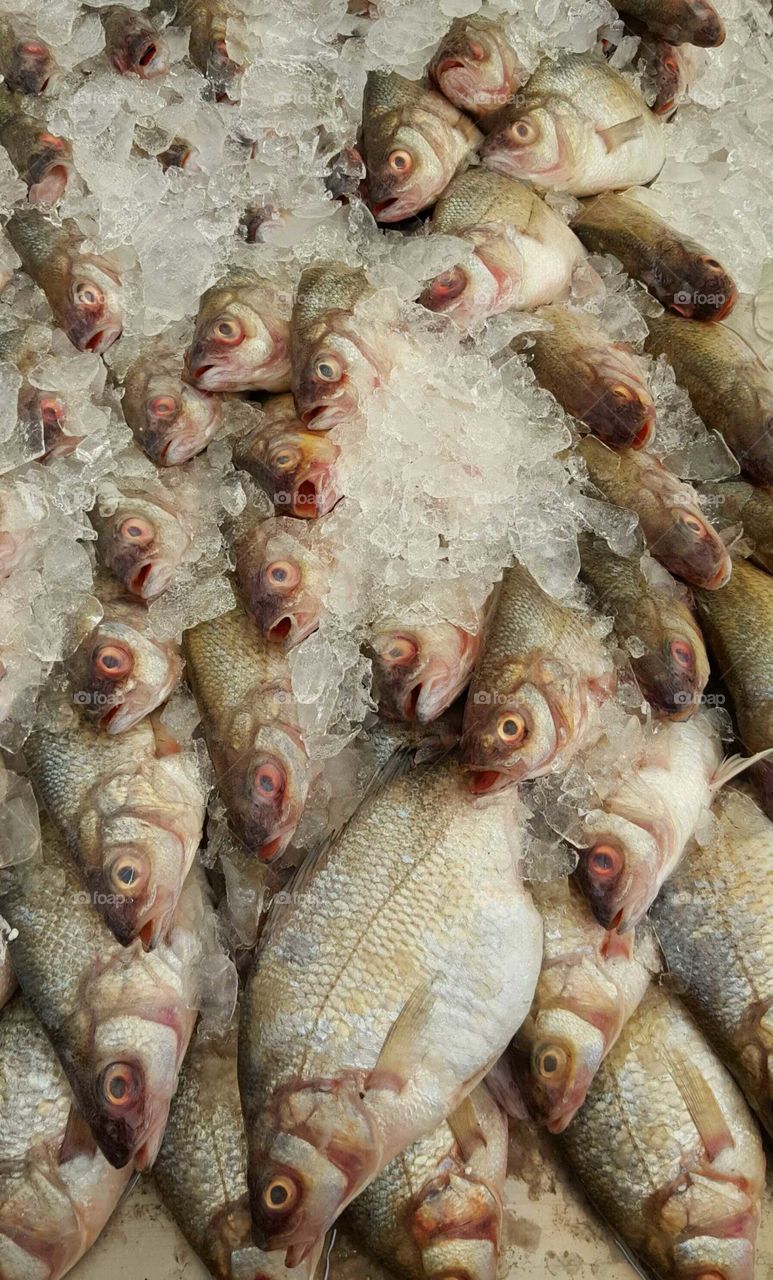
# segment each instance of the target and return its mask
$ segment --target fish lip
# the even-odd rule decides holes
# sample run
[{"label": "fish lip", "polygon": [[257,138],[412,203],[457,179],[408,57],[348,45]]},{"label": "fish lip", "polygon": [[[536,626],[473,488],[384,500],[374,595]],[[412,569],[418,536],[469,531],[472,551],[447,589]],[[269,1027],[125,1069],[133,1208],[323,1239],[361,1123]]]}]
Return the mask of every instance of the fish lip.
[{"label": "fish lip", "polygon": [[291,509],[293,514],[296,518],[305,519],[315,518],[327,512],[326,500],[312,478],[308,477],[295,486],[292,492]]},{"label": "fish lip", "polygon": [[499,770],[468,764],[462,764],[463,768],[468,775],[468,787],[474,796],[489,796],[502,791],[519,780]]},{"label": "fish lip", "polygon": [[147,35],[142,53],[134,56],[136,74],[143,79],[151,79],[164,74],[168,71],[170,63],[169,52],[165,42],[157,37]]},{"label": "fish lip", "polygon": [[717,571],[709,581],[704,584],[704,589],[709,590],[717,590],[724,586],[730,579],[732,572],[732,562],[728,559],[727,563],[721,563]]},{"label": "fish lip", "polygon": [[327,431],[347,419],[350,411],[344,407],[327,404],[321,404],[304,411],[300,414],[300,420],[307,429],[314,431]]},{"label": "fish lip", "polygon": [[93,331],[87,340],[83,342],[80,349],[93,352],[98,355],[104,354],[122,335],[122,324],[115,323],[104,325]]},{"label": "fish lip", "polygon": [[370,204],[371,211],[377,221],[389,223],[399,221],[417,212],[422,206],[413,204],[409,201],[408,206],[404,207],[405,196],[391,197],[381,201],[377,201]]},{"label": "fish lip", "polygon": [[168,588],[174,577],[173,567],[165,563],[152,560],[145,560],[136,567],[128,579],[127,587],[130,592],[145,600],[151,600],[155,598]]},{"label": "fish lip", "polygon": [[51,207],[57,203],[64,194],[68,184],[70,169],[66,163],[58,162],[50,167],[41,179],[30,185],[28,192],[28,202],[32,205],[40,205],[46,207]]},{"label": "fish lip", "polygon": [[206,447],[206,443],[201,443],[195,438],[180,436],[167,441],[158,452],[157,464],[165,466],[177,466],[185,463]]}]

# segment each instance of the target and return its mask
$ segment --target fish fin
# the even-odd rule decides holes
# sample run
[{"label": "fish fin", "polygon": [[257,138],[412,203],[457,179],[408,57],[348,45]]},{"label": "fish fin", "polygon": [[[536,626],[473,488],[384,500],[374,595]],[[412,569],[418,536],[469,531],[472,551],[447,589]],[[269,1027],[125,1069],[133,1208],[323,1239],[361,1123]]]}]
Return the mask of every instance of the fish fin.
[{"label": "fish fin", "polygon": [[773,746],[747,757],[736,754],[727,757],[721,762],[713,776],[710,785],[712,792],[717,791],[735,777],[760,761],[769,758],[773,753]]},{"label": "fish fin", "polygon": [[484,1078],[483,1083],[495,1101],[508,1117],[519,1120],[526,1120],[530,1117],[508,1059],[506,1051],[493,1065]]},{"label": "fish fin", "polygon": [[387,1034],[366,1085],[367,1090],[389,1088],[399,1092],[407,1081],[411,1067],[417,1059],[417,1050],[423,1053],[426,1042],[425,1029],[434,1004],[435,996],[432,977],[420,982],[407,999]]},{"label": "fish fin", "polygon": [[611,153],[626,142],[640,136],[642,130],[643,118],[641,114],[607,128],[597,128],[597,132],[604,142],[607,151]]},{"label": "fish fin", "polygon": [[481,1146],[487,1146],[485,1135],[479,1123],[475,1109],[469,1094],[447,1118],[446,1122],[451,1130],[458,1145],[464,1162],[468,1163],[473,1153]]},{"label": "fish fin", "polygon": [[90,1127],[78,1109],[73,1105],[70,1110],[58,1157],[58,1164],[63,1165],[82,1155],[94,1156],[98,1148]]},{"label": "fish fin", "polygon": [[600,947],[601,955],[607,960],[622,958],[628,960],[632,958],[635,937],[635,933],[632,929],[628,933],[621,935],[615,930],[609,930],[606,935]]},{"label": "fish fin", "polygon": [[711,1162],[724,1150],[735,1146],[735,1141],[729,1129],[712,1088],[699,1071],[684,1055],[680,1048],[664,1045],[662,1050],[669,1073],[677,1086],[704,1145],[708,1157]]}]

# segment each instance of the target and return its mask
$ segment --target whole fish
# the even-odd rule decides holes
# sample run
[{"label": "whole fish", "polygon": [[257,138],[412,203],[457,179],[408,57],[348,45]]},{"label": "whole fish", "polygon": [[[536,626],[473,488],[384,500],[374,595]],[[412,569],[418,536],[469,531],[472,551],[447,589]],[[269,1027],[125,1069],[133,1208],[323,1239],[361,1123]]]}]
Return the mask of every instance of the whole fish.
[{"label": "whole fish", "polygon": [[692,586],[714,591],[726,585],[732,570],[732,563],[722,540],[703,514],[695,490],[667,469],[654,457],[644,452],[613,452],[590,435],[577,444],[577,452],[586,463],[591,481],[609,502],[632,511],[638,516],[643,536],[651,555],[672,573]]},{"label": "whole fish", "polygon": [[164,703],[181,678],[183,663],[179,648],[173,641],[157,637],[151,628],[145,607],[129,598],[104,599],[104,614],[101,620],[84,638],[69,661],[73,702],[84,715],[112,735],[124,733]]},{"label": "whole fish", "polygon": [[182,380],[181,363],[177,355],[155,344],[142,352],[127,371],[122,398],[124,416],[139,446],[158,466],[174,466],[183,464],[206,447],[218,431],[221,421],[221,401],[215,397],[199,390]]},{"label": "whole fish", "polygon": [[168,589],[191,544],[191,534],[180,514],[173,508],[169,495],[155,488],[135,486],[126,481],[120,490],[116,487],[98,497],[97,504],[88,515],[97,533],[97,553],[101,562],[131,595],[150,601]]},{"label": "whole fish", "polygon": [[30,95],[38,95],[44,93],[57,66],[51,49],[31,27],[27,27],[9,13],[4,13],[0,21],[0,71],[9,90]]},{"label": "whole fish", "polygon": [[27,185],[29,204],[48,208],[57,203],[64,194],[72,169],[72,149],[68,140],[51,132],[44,121],[26,110],[24,97],[1,89],[0,94],[0,142],[20,176]]},{"label": "whole fish", "polygon": [[529,332],[513,346],[526,346],[525,354],[539,384],[551,392],[568,414],[582,421],[606,444],[614,448],[642,448],[649,442],[655,427],[655,406],[640,359],[625,344],[614,341],[589,314],[553,304],[535,313],[551,327]]},{"label": "whole fish", "polygon": [[120,302],[120,277],[103,257],[82,251],[84,238],[73,221],[67,220],[58,227],[37,209],[16,209],[6,226],[6,233],[25,270],[45,294],[57,322],[76,348],[102,354],[121,336],[123,324]]},{"label": "whole fish", "polygon": [[290,520],[271,518],[248,528],[235,540],[235,571],[248,611],[255,621],[261,634],[270,644],[286,652],[300,643],[318,627],[335,562],[334,552],[325,535],[324,527],[312,526],[312,532]]},{"label": "whole fish", "polygon": [[679,992],[726,1065],[731,1069],[769,1134],[773,1134],[773,826],[750,797],[736,790],[720,794],[712,811],[717,824],[709,841],[692,843],[679,868],[663,888],[652,910],[654,924],[671,974],[680,981]]},{"label": "whole fish", "polygon": [[[773,746],[773,577],[738,559],[734,562],[733,577],[723,592],[715,597],[704,592],[695,593],[698,612],[709,647],[717,662],[719,675],[731,694],[735,718],[741,739],[748,751],[759,752]],[[768,816],[773,817],[773,764],[765,759],[754,768],[764,796],[764,806]]]},{"label": "whole fish", "polygon": [[174,25],[190,29],[188,54],[192,63],[208,80],[212,96],[217,102],[234,104],[239,102],[239,83],[245,67],[234,56],[236,49],[232,36],[231,25],[237,17],[237,10],[226,0],[151,0],[148,12],[151,16],[162,15]]},{"label": "whole fish", "polygon": [[354,417],[370,391],[389,370],[386,351],[375,333],[372,341],[353,315],[356,305],[374,293],[363,270],[351,268],[341,263],[323,262],[305,269],[300,278],[292,313],[290,333],[291,342],[292,392],[300,421],[310,430],[325,431]]},{"label": "whole fish", "polygon": [[54,388],[45,390],[34,385],[27,377],[39,363],[43,354],[38,336],[27,328],[5,330],[0,336],[0,360],[12,362],[23,376],[17,403],[18,424],[31,448],[36,452],[40,449],[38,459],[42,464],[71,453],[82,438],[68,433],[68,407],[61,389]]},{"label": "whole fish", "polygon": [[721,45],[725,38],[725,30],[718,12],[708,0],[615,0],[615,8],[626,17],[630,15],[644,24],[647,29],[675,45],[692,44],[704,47],[715,47]]},{"label": "whole fish", "polygon": [[199,936],[204,907],[198,877],[190,881],[180,902],[169,941],[146,953],[138,941],[126,948],[116,940],[92,903],[79,871],[54,827],[42,823],[42,849],[4,872],[0,910],[18,934],[9,944],[14,968],[28,1004],[44,1027],[63,1066],[80,1111],[109,1163],[119,1170],[132,1163],[139,1171],[151,1165],[157,1153],[181,1062],[195,1022],[202,945]]},{"label": "whole fish", "polygon": [[264,488],[273,502],[278,515],[291,515],[305,520],[325,516],[342,496],[336,467],[341,451],[328,435],[306,429],[299,418],[292,395],[281,395],[269,399],[261,406],[263,416],[257,426],[235,442],[233,455],[234,465],[248,471]]},{"label": "whole fish", "polygon": [[769,573],[773,573],[773,490],[756,487],[742,480],[728,479],[718,483],[701,485],[701,493],[706,497],[722,500],[718,516],[732,525],[741,524],[744,540],[750,545],[752,561]]},{"label": "whole fish", "polygon": [[575,269],[585,258],[583,247],[564,222],[528,185],[478,167],[455,177],[443,193],[433,213],[431,231],[468,239],[475,253],[470,266],[459,265],[438,275],[423,292],[419,301],[431,310],[447,312],[463,325],[512,309],[527,310],[569,295]]},{"label": "whole fish", "polygon": [[614,686],[611,661],[583,614],[547,596],[522,564],[506,570],[465,707],[461,751],[462,766],[469,771],[472,790],[478,794],[563,769],[591,731],[596,704],[610,694]]},{"label": "whole fish", "polygon": [[481,610],[476,631],[471,631],[447,621],[420,623],[395,618],[379,620],[369,638],[368,650],[373,660],[374,692],[382,715],[395,719],[416,720],[423,724],[434,720],[450,706],[468,683],[482,644],[483,614]]},{"label": "whole fish", "polygon": [[428,67],[428,75],[447,100],[469,115],[480,117],[498,109],[508,103],[527,75],[509,41],[501,23],[474,13],[454,20],[439,45]]},{"label": "whole fish", "polygon": [[665,354],[673,367],[677,382],[687,390],[694,407],[709,429],[718,431],[738,461],[742,470],[753,483],[773,488],[773,374],[743,338],[723,325],[707,326],[662,315],[647,319],[649,334],[645,344],[651,355]]},{"label": "whole fish", "polygon": [[189,680],[201,712],[205,735],[223,800],[236,833],[261,860],[270,861],[286,849],[299,820],[308,790],[310,764],[297,723],[287,659],[279,647],[265,641],[250,618],[238,608],[184,632],[183,649],[187,660]]},{"label": "whole fish", "polygon": [[711,672],[702,635],[693,614],[678,594],[676,586],[665,581],[656,585],[644,571],[638,558],[616,555],[604,541],[584,534],[579,541],[582,577],[592,587],[599,612],[611,614],[616,635],[628,651],[632,668],[640,688],[656,715],[672,720],[688,719],[697,709]]},{"label": "whole fish", "polygon": [[696,241],[673,230],[662,218],[630,192],[608,194],[584,202],[570,225],[590,252],[611,254],[619,259],[628,274],[639,280],[668,311],[687,319],[719,321],[730,313],[737,299],[737,288],[728,271]]},{"label": "whole fish", "polygon": [[593,53],[561,53],[556,60],[544,58],[514,102],[485,120],[487,135],[480,152],[485,167],[532,182],[538,189],[564,191],[581,197],[649,182],[657,176],[665,160],[665,143],[662,122],[650,110],[639,92],[622,74]]},{"label": "whole fish", "polygon": [[401,1150],[436,1127],[462,1101],[501,1053],[528,1010],[539,970],[542,925],[516,871],[516,821],[511,802],[503,796],[482,806],[472,799],[455,762],[445,761],[428,771],[416,769],[373,788],[325,857],[306,863],[285,911],[278,911],[264,938],[246,986],[239,1031],[239,1083],[247,1135],[254,1238],[260,1247],[285,1251],[288,1265],[296,1265],[313,1250],[336,1217]]},{"label": "whole fish", "polygon": [[168,933],[181,892],[202,837],[206,798],[194,752],[182,752],[177,742],[168,742],[148,719],[114,737],[80,720],[72,709],[64,707],[47,724],[40,715],[24,747],[37,797],[61,830],[80,865],[93,899],[118,940],[126,944],[138,937],[151,948]]},{"label": "whole fish", "polygon": [[215,1280],[308,1280],[315,1270],[316,1255],[294,1270],[286,1269],[278,1252],[265,1253],[253,1246],[247,1184],[247,1151],[238,1089],[236,1063],[236,1036],[233,1030],[220,1037],[196,1036],[183,1064],[160,1151],[153,1168],[154,1178],[165,1204]]},{"label": "whole fish", "polygon": [[755,1280],[755,1244],[765,1166],[758,1130],[736,1085],[703,1038],[688,1012],[654,983],[597,1074],[584,1105],[561,1139],[562,1150],[587,1195],[628,1249],[657,1276],[687,1280]]},{"label": "whole fish", "polygon": [[407,218],[434,203],[454,175],[471,161],[481,136],[475,125],[445,98],[423,82],[409,80],[393,72],[372,70],[368,73],[363,100],[362,140],[367,177],[368,201],[377,221],[392,223]]},{"label": "whole fish", "polygon": [[681,723],[660,723],[644,741],[639,757],[602,798],[599,806],[581,816],[581,834],[573,838],[582,845],[577,874],[596,917],[603,926],[624,933],[635,927],[646,913],[665,880],[672,874],[719,788],[749,762],[733,757],[723,762],[716,730],[702,715]]},{"label": "whole fish", "polygon": [[470,1280],[496,1280],[503,1214],[502,1202],[507,1161],[508,1121],[484,1085],[478,1085],[457,1110],[436,1129],[407,1148],[353,1201],[344,1220],[371,1254],[386,1267],[391,1275],[407,1280],[440,1280],[441,1276],[464,1275]]},{"label": "whole fish", "polygon": [[253,389],[279,391],[288,390],[290,377],[289,342],[289,299],[277,286],[253,272],[242,271],[234,273],[204,293],[200,302],[193,339],[186,355],[186,365],[193,384],[206,391],[239,391]]},{"label": "whole fish", "polygon": [[661,966],[657,944],[651,930],[644,926],[622,938],[598,924],[572,878],[567,881],[531,885],[532,893],[543,920],[544,942],[543,964],[532,1007],[510,1048],[519,1084],[531,1112],[555,1134],[564,1131],[582,1105],[594,1077]]},{"label": "whole fish", "polygon": [[130,1164],[118,1171],[110,1166],[97,1147],[75,1104],[64,1072],[45,1033],[23,998],[19,996],[0,1018],[0,1272],[5,1280],[60,1280],[92,1246],[127,1187],[133,1171]]},{"label": "whole fish", "polygon": [[99,11],[105,35],[106,53],[113,67],[121,74],[134,74],[143,79],[150,79],[165,74],[169,67],[170,59],[169,49],[166,41],[146,14],[122,5],[112,5]]}]

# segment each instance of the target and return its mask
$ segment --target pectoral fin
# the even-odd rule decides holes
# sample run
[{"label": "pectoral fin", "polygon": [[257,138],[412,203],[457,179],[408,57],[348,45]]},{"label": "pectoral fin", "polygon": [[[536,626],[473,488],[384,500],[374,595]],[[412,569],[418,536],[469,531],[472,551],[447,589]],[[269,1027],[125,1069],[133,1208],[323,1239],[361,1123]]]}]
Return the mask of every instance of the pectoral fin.
[{"label": "pectoral fin", "polygon": [[682,1097],[704,1145],[708,1157],[711,1162],[724,1150],[734,1147],[735,1141],[711,1087],[697,1068],[684,1055],[680,1049],[666,1045],[662,1051],[668,1065],[668,1069]]},{"label": "pectoral fin", "polygon": [[643,116],[639,115],[605,129],[597,127],[597,132],[602,139],[608,152],[612,152],[628,141],[641,135],[643,122]]},{"label": "pectoral fin", "polygon": [[406,1083],[427,1042],[427,1028],[436,995],[430,978],[419,983],[408,998],[387,1034],[376,1062],[367,1082],[367,1089],[391,1088],[400,1091]]}]

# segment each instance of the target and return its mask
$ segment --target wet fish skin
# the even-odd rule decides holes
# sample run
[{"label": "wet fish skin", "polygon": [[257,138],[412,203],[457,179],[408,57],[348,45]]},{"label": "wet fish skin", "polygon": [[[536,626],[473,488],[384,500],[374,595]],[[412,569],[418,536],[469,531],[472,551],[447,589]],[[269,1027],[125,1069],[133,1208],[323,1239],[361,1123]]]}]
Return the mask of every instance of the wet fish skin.
[{"label": "wet fish skin", "polygon": [[624,938],[609,932],[596,921],[573,877],[566,881],[531,885],[532,895],[543,919],[544,939],[543,965],[531,1010],[511,1045],[510,1056],[515,1066],[518,1082],[531,1112],[553,1133],[564,1132],[583,1103],[597,1071],[640,1002],[653,976],[660,972],[661,962],[655,937],[645,923]]},{"label": "wet fish skin", "polygon": [[610,192],[583,203],[570,225],[588,250],[594,253],[608,253],[618,258],[629,275],[641,281],[666,310],[683,318],[699,321],[719,321],[730,313],[737,299],[737,286],[728,271],[704,248],[690,237],[677,232],[631,192]]},{"label": "wet fish skin", "polygon": [[103,257],[82,251],[83,236],[73,222],[66,220],[60,227],[56,226],[36,208],[16,209],[6,225],[6,234],[20,258],[24,269],[45,294],[57,322],[76,348],[102,354],[120,337],[123,325],[120,294],[120,277]]},{"label": "wet fish skin", "polygon": [[738,479],[728,479],[720,482],[702,484],[699,489],[703,495],[712,499],[721,499],[721,507],[717,516],[731,525],[741,525],[744,539],[750,546],[752,559],[757,566],[773,574],[773,491],[755,486]]},{"label": "wet fish skin", "polygon": [[221,403],[219,399],[183,381],[178,356],[152,347],[140,355],[127,372],[124,383],[122,406],[124,416],[138,444],[151,460],[161,467],[181,465],[203,450],[216,434],[221,424]]},{"label": "wet fish skin", "polygon": [[477,1086],[454,1116],[400,1154],[352,1203],[344,1220],[371,1254],[402,1280],[433,1280],[437,1277],[464,1274],[471,1280],[495,1280],[502,1222],[502,1201],[507,1161],[507,1119],[483,1084]]},{"label": "wet fish skin", "polygon": [[168,589],[191,544],[190,534],[166,496],[151,488],[133,487],[127,483],[118,493],[117,500],[112,493],[106,505],[100,498],[88,516],[97,533],[97,552],[102,565],[111,572],[130,594],[147,602],[154,599]]},{"label": "wet fish skin", "polygon": [[644,646],[645,652],[629,652],[630,662],[642,692],[657,716],[673,720],[687,719],[698,709],[710,672],[709,663],[700,629],[691,611],[678,595],[676,587],[656,586],[648,580],[637,557],[617,556],[603,540],[584,534],[579,540],[582,576],[594,591],[598,609],[612,615],[615,632],[624,646],[636,638]]},{"label": "wet fish skin", "polygon": [[291,318],[292,391],[299,419],[308,430],[325,431],[352,419],[357,413],[363,400],[387,370],[383,352],[354,321],[355,307],[374,293],[364,271],[335,262],[320,262],[305,269],[300,277]]},{"label": "wet fish skin", "polygon": [[526,356],[539,383],[553,394],[568,414],[584,422],[599,439],[612,448],[642,448],[649,442],[655,427],[655,405],[640,361],[625,344],[615,342],[588,313],[553,304],[538,311],[535,315],[551,327],[529,332]]},{"label": "wet fish skin", "polygon": [[340,483],[336,472],[340,449],[327,434],[307,430],[298,417],[292,395],[274,396],[262,405],[264,416],[258,425],[235,443],[233,456],[235,465],[248,471],[266,490],[273,501],[278,515],[290,515],[302,519],[314,519],[326,515],[341,497]]},{"label": "wet fish skin", "polygon": [[290,384],[289,338],[289,300],[276,285],[253,272],[241,271],[233,274],[204,293],[200,301],[193,339],[185,357],[188,375],[195,386],[204,391],[232,392],[248,390],[286,391]]},{"label": "wet fish skin", "polygon": [[583,615],[546,595],[522,564],[506,570],[465,707],[461,752],[462,766],[469,771],[472,790],[481,793],[565,768],[575,751],[589,736],[595,704],[610,694],[614,686],[611,661]]},{"label": "wet fish skin", "polygon": [[635,512],[639,519],[643,536],[651,555],[673,574],[694,587],[715,590],[726,586],[732,571],[732,562],[719,535],[703,514],[695,490],[666,469],[655,457],[644,452],[613,451],[591,436],[585,436],[575,449],[585,462],[592,482],[609,502]]},{"label": "wet fish skin", "polygon": [[505,105],[526,78],[526,74],[509,42],[501,23],[471,13],[466,17],[455,19],[440,43],[428,67],[428,75],[446,99],[460,110],[475,117],[483,116]]},{"label": "wet fish skin", "polygon": [[72,1093],[51,1044],[21,995],[4,1011],[0,1024],[0,1269],[5,1280],[59,1280],[76,1264],[98,1236],[127,1186],[132,1173],[131,1165],[116,1171],[106,1162],[73,1104]]},{"label": "wet fish skin", "polygon": [[540,190],[558,190],[585,197],[650,181],[659,173],[666,155],[662,123],[649,109],[640,93],[615,69],[594,54],[563,53],[556,60],[544,58],[514,102],[485,119],[486,137],[480,150],[483,165],[496,171],[532,182]]},{"label": "wet fish skin", "polygon": [[402,220],[431,205],[458,171],[469,163],[481,137],[474,123],[426,83],[408,80],[394,72],[369,71],[363,101],[362,139],[367,176],[368,201],[377,221],[390,223]]},{"label": "wet fish skin", "polygon": [[708,0],[619,0],[614,5],[621,14],[634,17],[643,23],[649,31],[661,36],[674,45],[693,44],[703,47],[715,47],[721,45],[725,38],[725,29],[717,10]]},{"label": "wet fish skin", "polygon": [[702,715],[680,723],[660,723],[649,735],[636,762],[628,767],[624,775],[582,819],[582,835],[576,838],[582,845],[576,875],[599,923],[622,934],[638,926],[663,884],[673,872],[712,801],[721,777],[722,751],[715,727]]},{"label": "wet fish skin", "polygon": [[645,343],[647,351],[654,356],[665,354],[672,366],[678,383],[687,390],[696,411],[708,427],[719,432],[738,461],[742,471],[753,483],[769,488],[773,487],[773,374],[741,337],[723,325],[708,326],[663,315],[648,318],[649,335]]},{"label": "wet fish skin", "polygon": [[34,96],[43,93],[56,69],[56,64],[51,48],[35,32],[14,20],[8,15],[4,15],[0,27],[0,71],[9,90]]},{"label": "wet fish skin", "polygon": [[154,946],[168,934],[181,891],[201,840],[206,799],[194,756],[163,740],[162,747],[152,720],[145,720],[117,736],[106,735],[98,726],[83,723],[70,708],[63,709],[50,725],[38,720],[24,746],[37,796],[63,832],[80,865],[96,904],[118,940],[127,944],[139,936],[147,946]]},{"label": "wet fish skin", "polygon": [[26,1000],[45,1029],[64,1068],[77,1105],[109,1163],[119,1170],[131,1163],[140,1171],[152,1163],[159,1145],[177,1075],[196,1016],[201,892],[198,881],[190,883],[178,909],[178,918],[170,943],[146,953],[137,942],[126,948],[116,941],[90,900],[83,879],[55,828],[42,822],[42,850],[5,872],[0,909],[18,935],[10,945],[13,965]]},{"label": "wet fish skin", "polygon": [[271,518],[245,528],[235,539],[234,546],[236,576],[248,611],[266,641],[286,652],[295,647],[318,628],[334,562],[332,547],[326,544],[324,527],[312,525],[313,534],[305,538],[306,526],[294,526],[295,522],[278,518]]},{"label": "wet fish skin", "polygon": [[145,14],[121,5],[114,5],[99,11],[105,35],[106,52],[111,64],[119,74],[133,74],[143,79],[152,79],[165,74],[170,65],[170,55],[167,42]]},{"label": "wet fish skin", "polygon": [[65,192],[72,169],[72,149],[68,140],[50,132],[44,120],[28,111],[24,95],[10,93],[3,87],[0,91],[0,143],[7,152],[20,177],[27,184],[29,204],[47,208],[56,204]]},{"label": "wet fish skin", "polygon": [[16,989],[17,984],[7,945],[3,938],[0,942],[0,1010],[5,1006]]},{"label": "wet fish skin", "polygon": [[585,257],[581,244],[559,216],[545,204],[529,185],[477,166],[456,176],[442,194],[432,215],[431,230],[436,233],[459,236],[470,242],[475,256],[470,266],[459,264],[437,276],[422,292],[420,302],[430,310],[448,312],[459,324],[470,324],[510,309],[530,309],[568,296],[575,270]]},{"label": "wet fish skin", "polygon": [[[731,694],[735,719],[743,745],[751,752],[763,751],[773,744],[773,577],[742,560],[735,560],[732,579],[720,595],[695,592],[698,612],[710,650],[717,661],[717,673]],[[773,766],[768,759],[755,765],[755,773],[763,794],[764,808],[769,817],[773,817]]]},{"label": "wet fish skin", "polygon": [[300,817],[308,790],[310,763],[298,727],[287,659],[279,647],[265,641],[252,620],[238,608],[200,624],[184,633],[183,644],[191,686],[202,714],[205,735],[221,793],[237,836],[264,862],[278,857],[288,845]]},{"label": "wet fish skin", "polygon": [[472,800],[455,763],[447,760],[429,771],[415,770],[372,792],[347,825],[323,864],[319,864],[265,938],[246,987],[239,1032],[239,1083],[248,1141],[251,1200],[256,1244],[285,1251],[289,1266],[305,1257],[344,1208],[404,1147],[435,1127],[479,1081],[527,1012],[539,968],[541,929],[539,918],[518,879],[514,859],[515,815],[505,797],[481,806]]},{"label": "wet fish skin", "polygon": [[247,1152],[237,1083],[235,1030],[218,1037],[196,1036],[183,1064],[161,1148],[152,1171],[165,1204],[215,1280],[306,1280],[313,1274],[316,1256],[300,1267],[288,1271],[278,1253],[264,1253],[252,1243],[247,1183]]},{"label": "wet fish skin", "polygon": [[372,655],[374,674],[374,692],[381,714],[394,719],[415,720],[423,724],[430,722],[447,710],[468,683],[482,644],[483,613],[480,614],[477,631],[473,632],[447,621],[419,625],[397,618],[380,620],[369,639],[368,651]]},{"label": "wet fish skin", "polygon": [[584,1105],[562,1137],[561,1149],[588,1196],[628,1248],[656,1274],[683,1280],[721,1276],[726,1280],[753,1280],[755,1244],[765,1163],[758,1131],[738,1088],[704,1040],[688,1013],[658,985],[653,983],[595,1078]]}]

